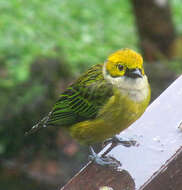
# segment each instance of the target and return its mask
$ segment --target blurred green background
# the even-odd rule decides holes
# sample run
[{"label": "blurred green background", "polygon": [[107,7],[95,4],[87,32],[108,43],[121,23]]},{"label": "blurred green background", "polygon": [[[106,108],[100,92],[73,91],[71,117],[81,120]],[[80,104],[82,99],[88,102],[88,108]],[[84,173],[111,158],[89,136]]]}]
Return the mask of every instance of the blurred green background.
[{"label": "blurred green background", "polygon": [[[70,83],[90,66],[99,63],[103,63],[109,54],[118,49],[126,47],[136,50],[144,55],[145,61],[145,65],[152,87],[152,99],[156,98],[182,71],[181,59],[182,55],[182,25],[181,21],[182,17],[182,4],[181,0],[171,0],[170,2],[158,0],[150,0],[154,5],[153,10],[155,14],[155,5],[162,15],[164,10],[164,16],[153,14],[147,15],[147,9],[149,6],[142,0],[138,1],[146,12],[144,15],[145,20],[140,20],[137,7],[134,0],[107,0],[103,1],[93,0],[74,0],[70,1],[64,0],[34,0],[30,1],[16,0],[0,0],[0,7],[0,123],[0,189],[15,190],[36,188],[37,190],[58,189],[68,181],[87,161],[88,152],[87,147],[81,147],[64,132],[59,128],[51,128],[43,130],[26,138],[23,134],[50,111],[51,107],[57,99],[59,95],[64,89]],[[155,20],[156,16],[165,20],[165,24],[173,31],[172,37],[165,36],[165,29],[162,24],[157,27],[154,26],[150,19]],[[163,51],[160,45],[154,42],[160,32],[164,37],[163,41],[157,40],[163,45],[169,38],[172,39],[166,48],[167,52]],[[148,30],[144,30],[146,25],[141,22],[148,22]]]}]

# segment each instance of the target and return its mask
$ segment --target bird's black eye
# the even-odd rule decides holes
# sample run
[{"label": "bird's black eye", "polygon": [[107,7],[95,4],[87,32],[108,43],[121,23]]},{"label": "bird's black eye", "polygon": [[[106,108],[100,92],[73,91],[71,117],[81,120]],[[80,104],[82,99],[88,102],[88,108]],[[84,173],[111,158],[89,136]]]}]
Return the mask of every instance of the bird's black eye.
[{"label": "bird's black eye", "polygon": [[118,68],[121,72],[122,71],[124,67],[123,66],[123,65],[118,64]]}]

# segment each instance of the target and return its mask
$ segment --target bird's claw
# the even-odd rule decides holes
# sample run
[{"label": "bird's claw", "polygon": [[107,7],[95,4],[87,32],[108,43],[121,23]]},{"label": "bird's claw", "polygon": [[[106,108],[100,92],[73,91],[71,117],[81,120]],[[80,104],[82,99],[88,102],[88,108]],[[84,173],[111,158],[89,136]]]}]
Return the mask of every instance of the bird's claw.
[{"label": "bird's claw", "polygon": [[126,146],[124,147],[138,146],[139,144],[136,140],[130,139],[124,139],[120,137],[116,136],[112,137],[114,138],[106,139],[108,140],[104,141],[103,145],[105,146],[110,143],[118,145],[118,144],[121,145]]},{"label": "bird's claw", "polygon": [[112,157],[102,157],[95,153],[95,152],[92,147],[90,147],[91,155],[89,155],[89,160],[94,162],[95,163],[102,166],[110,166],[116,168],[120,167],[121,166],[120,162],[115,159]]}]

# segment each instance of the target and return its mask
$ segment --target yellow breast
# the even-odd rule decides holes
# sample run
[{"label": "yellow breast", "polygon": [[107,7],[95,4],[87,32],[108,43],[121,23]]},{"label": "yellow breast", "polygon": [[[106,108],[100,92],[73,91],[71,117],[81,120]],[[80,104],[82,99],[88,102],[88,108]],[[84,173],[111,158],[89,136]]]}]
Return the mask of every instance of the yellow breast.
[{"label": "yellow breast", "polygon": [[92,144],[97,142],[101,142],[108,138],[109,138],[120,132],[126,128],[141,116],[145,110],[150,100],[150,91],[148,88],[148,94],[146,98],[141,101],[137,102],[132,99],[126,94],[122,94],[120,91],[116,90],[114,94],[106,104],[100,111],[96,119],[82,122],[79,123],[74,125],[70,128],[71,132],[71,135],[81,143],[84,144]]}]

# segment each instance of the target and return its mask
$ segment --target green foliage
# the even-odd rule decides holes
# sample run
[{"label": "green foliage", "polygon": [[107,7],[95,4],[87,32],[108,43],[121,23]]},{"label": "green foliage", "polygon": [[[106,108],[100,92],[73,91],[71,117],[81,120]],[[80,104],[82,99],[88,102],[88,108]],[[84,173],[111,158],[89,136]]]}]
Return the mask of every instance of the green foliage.
[{"label": "green foliage", "polygon": [[[37,56],[58,57],[65,57],[67,61],[70,65],[73,73],[82,71],[86,67],[104,61],[107,55],[111,52],[119,48],[126,47],[137,48],[137,43],[138,39],[134,22],[131,5],[129,1],[121,0],[107,0],[103,1],[91,0],[75,0],[71,1],[63,0],[34,0],[30,1],[16,0],[1,0],[0,5],[1,28],[0,33],[0,62],[5,62],[9,78],[3,82],[10,86],[19,82],[26,80],[29,75],[29,68],[31,63],[35,60]],[[182,26],[181,21],[182,13],[181,11],[182,7],[181,0],[170,1],[172,8],[173,18],[178,32],[182,34]]]},{"label": "green foliage", "polygon": [[131,13],[131,8],[129,2],[124,0],[108,0],[104,1],[90,0],[86,1],[82,0],[75,0],[71,1],[63,0],[38,0],[27,1],[19,0],[2,0],[0,3],[1,30],[0,31],[0,60],[5,61],[8,71],[8,75],[13,84],[24,81],[28,77],[30,64],[39,56],[56,57],[63,56],[60,51],[63,53],[74,72],[82,70],[80,66],[88,67],[92,64],[104,61],[107,54],[119,48],[126,47],[136,47],[137,39],[134,23],[134,19]]},{"label": "green foliage", "polygon": [[182,24],[181,20],[182,16],[182,10],[181,12],[182,8],[182,3],[181,3],[182,1],[180,0],[171,0],[173,1],[169,1],[172,9],[171,8],[172,12],[172,17],[175,25],[175,29],[176,28],[178,33],[181,34],[182,34]]},{"label": "green foliage", "polygon": [[181,65],[182,59],[175,59],[168,61],[164,62],[162,62],[168,66],[168,69],[169,67],[171,71],[172,70],[177,74],[181,74],[182,72],[182,63]]}]

